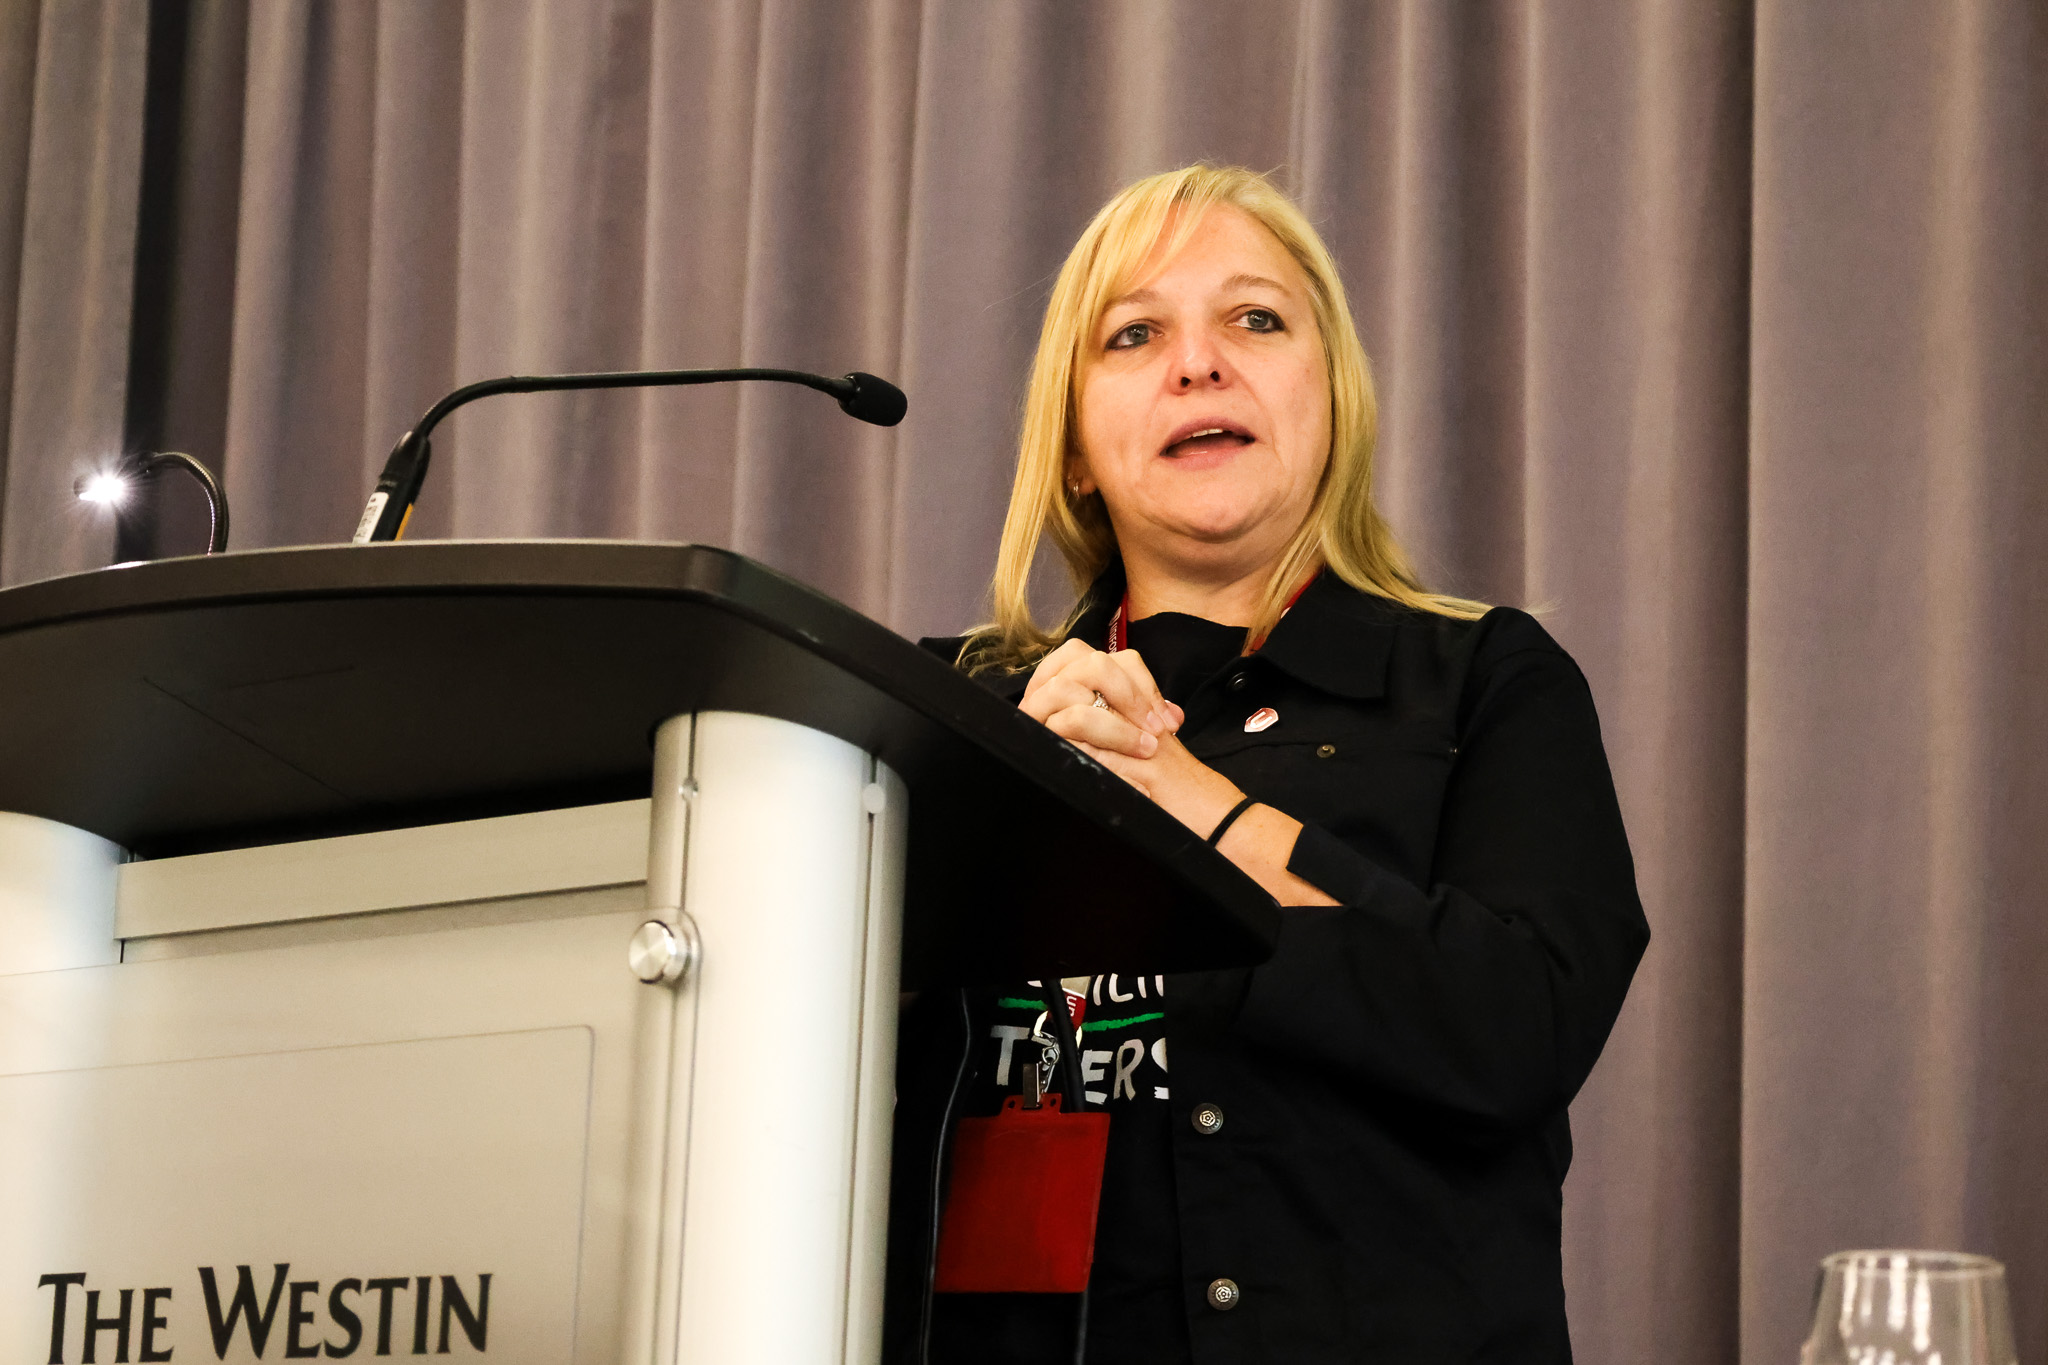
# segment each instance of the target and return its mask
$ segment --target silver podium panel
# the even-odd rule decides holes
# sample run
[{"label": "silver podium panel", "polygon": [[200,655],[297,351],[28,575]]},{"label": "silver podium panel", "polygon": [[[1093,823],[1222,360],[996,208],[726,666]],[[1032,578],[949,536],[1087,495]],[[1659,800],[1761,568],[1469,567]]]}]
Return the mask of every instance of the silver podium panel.
[{"label": "silver podium panel", "polygon": [[[872,1361],[877,1351],[906,795],[891,771],[843,741],[783,720],[710,712],[662,727],[654,799],[126,864],[110,845],[59,824],[0,815],[0,1354],[10,1358],[123,1361],[475,1354],[509,1362]],[[694,938],[698,960],[677,982],[644,982],[629,965],[629,946],[650,917]]]}]

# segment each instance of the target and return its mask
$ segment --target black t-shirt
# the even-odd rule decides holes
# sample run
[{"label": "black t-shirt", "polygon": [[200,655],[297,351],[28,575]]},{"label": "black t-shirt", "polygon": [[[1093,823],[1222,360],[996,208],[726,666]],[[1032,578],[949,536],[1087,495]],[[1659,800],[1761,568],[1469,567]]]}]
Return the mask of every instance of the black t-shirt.
[{"label": "black t-shirt", "polygon": [[[1186,1365],[1190,1355],[1181,1270],[1169,1107],[1168,1005],[1164,978],[1108,975],[1089,980],[1080,1036],[1084,1088],[1090,1109],[1109,1112],[1111,1120],[1090,1288],[1088,1360],[1122,1365]],[[1061,1357],[1061,1344],[1043,1337],[1072,1329],[1069,1315],[1047,1312],[1044,1297],[1029,1295],[947,1295],[935,1307],[933,1361],[1038,1362]],[[1142,658],[1168,701],[1184,700],[1239,656],[1246,631],[1178,613],[1163,613],[1129,623],[1126,643]],[[1036,987],[997,996],[972,1094],[965,1098],[963,1113],[994,1114],[1006,1095],[1019,1093],[1037,1050],[1026,1040],[1043,1006]]]},{"label": "black t-shirt", "polygon": [[1245,627],[1221,625],[1195,616],[1165,612],[1127,623],[1127,646],[1139,655],[1168,700],[1183,704],[1201,685],[1219,673],[1241,654],[1246,637]]}]

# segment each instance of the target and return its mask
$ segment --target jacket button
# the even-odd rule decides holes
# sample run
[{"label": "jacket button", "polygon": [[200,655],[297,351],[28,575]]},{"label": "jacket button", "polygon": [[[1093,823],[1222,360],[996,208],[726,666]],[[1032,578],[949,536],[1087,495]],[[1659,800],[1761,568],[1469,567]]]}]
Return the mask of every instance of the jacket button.
[{"label": "jacket button", "polygon": [[1333,757],[1337,752],[1337,747],[1330,743],[1325,743],[1318,746],[1316,753],[1319,758],[1326,758]]},{"label": "jacket button", "polygon": [[1233,1280],[1226,1278],[1217,1278],[1207,1286],[1206,1299],[1210,1306],[1221,1311],[1228,1311],[1238,1306],[1242,1296],[1240,1288]]},{"label": "jacket button", "polygon": [[1235,673],[1228,679],[1227,686],[1232,692],[1242,692],[1249,684],[1249,673],[1242,671]]},{"label": "jacket button", "polygon": [[1204,1103],[1195,1107],[1191,1114],[1191,1124],[1197,1132],[1206,1135],[1212,1135],[1220,1130],[1224,1122],[1224,1115],[1220,1106],[1210,1103]]}]

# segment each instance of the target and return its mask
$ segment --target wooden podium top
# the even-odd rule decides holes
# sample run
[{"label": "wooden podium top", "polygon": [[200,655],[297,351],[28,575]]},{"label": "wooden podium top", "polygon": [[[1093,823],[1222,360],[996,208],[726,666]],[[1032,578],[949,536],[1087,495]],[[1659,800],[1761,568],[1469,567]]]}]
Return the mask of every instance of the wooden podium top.
[{"label": "wooden podium top", "polygon": [[1101,766],[917,646],[839,603],[734,553],[693,545],[555,541],[410,543],[257,551],[123,566],[0,590],[0,808],[85,827],[147,858],[645,796],[651,783],[651,732],[667,716],[702,710],[752,711],[815,727],[875,753],[905,778],[912,792],[905,934],[906,984],[1035,978],[1050,961],[1069,971],[1173,972],[1249,964],[1270,954],[1280,919],[1274,902],[1235,866]]}]

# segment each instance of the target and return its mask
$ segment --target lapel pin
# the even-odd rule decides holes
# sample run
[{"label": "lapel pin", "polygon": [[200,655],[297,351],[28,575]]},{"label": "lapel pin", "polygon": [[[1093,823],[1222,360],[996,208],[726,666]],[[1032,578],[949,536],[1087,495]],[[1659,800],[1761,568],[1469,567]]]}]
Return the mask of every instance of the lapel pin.
[{"label": "lapel pin", "polygon": [[1259,733],[1273,726],[1279,719],[1277,711],[1270,707],[1262,707],[1246,719],[1243,728],[1245,733]]}]

